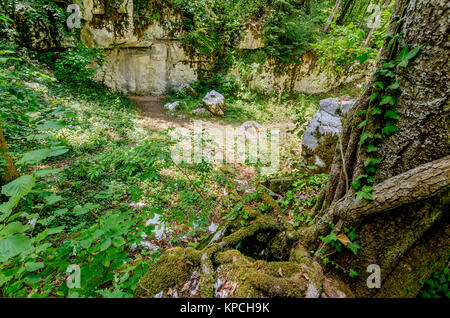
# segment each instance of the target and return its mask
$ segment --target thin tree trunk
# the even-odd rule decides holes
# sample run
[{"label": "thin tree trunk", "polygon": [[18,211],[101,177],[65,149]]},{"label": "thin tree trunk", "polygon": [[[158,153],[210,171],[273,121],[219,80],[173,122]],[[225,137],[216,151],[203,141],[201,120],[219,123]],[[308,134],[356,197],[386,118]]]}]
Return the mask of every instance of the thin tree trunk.
[{"label": "thin tree trunk", "polygon": [[341,25],[344,19],[347,14],[348,11],[352,4],[353,4],[354,0],[348,0],[345,4],[343,8],[341,13],[336,22],[336,24]]},{"label": "thin tree trunk", "polygon": [[386,0],[383,6],[378,13],[372,26],[365,41],[364,46],[367,47],[370,41],[374,31],[375,31],[379,24],[381,17],[383,11],[389,6],[390,0]]},{"label": "thin tree trunk", "polygon": [[10,182],[18,177],[18,172],[11,159],[7,154],[7,146],[6,141],[4,137],[1,125],[0,126],[0,155],[3,162],[3,166],[2,164],[1,167],[4,171],[1,173],[0,182],[0,187]]},{"label": "thin tree trunk", "polygon": [[332,11],[332,12],[327,20],[327,21],[324,28],[324,32],[326,32],[328,31],[331,24],[334,19],[334,18],[340,7],[342,2],[342,0],[337,0],[335,5]]}]

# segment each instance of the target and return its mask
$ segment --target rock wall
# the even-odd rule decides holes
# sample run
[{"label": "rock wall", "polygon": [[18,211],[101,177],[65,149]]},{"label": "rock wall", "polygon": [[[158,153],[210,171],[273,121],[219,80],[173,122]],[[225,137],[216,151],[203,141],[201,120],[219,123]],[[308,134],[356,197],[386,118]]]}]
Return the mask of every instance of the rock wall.
[{"label": "rock wall", "polygon": [[[82,6],[83,18],[87,21],[84,25],[81,34],[82,40],[87,46],[101,48],[106,58],[106,62],[94,78],[111,89],[128,94],[145,95],[162,95],[184,83],[188,83],[197,80],[201,69],[208,69],[208,60],[198,61],[187,55],[181,44],[180,39],[182,35],[180,32],[173,34],[173,26],[177,26],[179,16],[166,14],[164,26],[156,22],[149,26],[139,37],[135,35],[133,20],[133,0],[125,1],[121,11],[124,16],[125,24],[119,30],[115,30],[112,22],[107,20],[101,0],[78,0]],[[291,65],[285,68],[281,73],[276,71],[276,63],[270,60],[266,61],[264,65],[256,64],[250,66],[253,70],[248,85],[253,88],[264,92],[277,91],[289,91],[295,93],[319,93],[326,92],[346,81],[352,81],[352,77],[337,79],[318,71],[315,65],[316,57],[312,54],[305,54],[301,65]],[[262,27],[256,24],[250,24],[244,32],[241,40],[235,49],[244,50],[256,50],[264,47],[264,42],[260,36]],[[230,73],[238,78],[242,76],[242,65],[236,65],[230,69]]]}]

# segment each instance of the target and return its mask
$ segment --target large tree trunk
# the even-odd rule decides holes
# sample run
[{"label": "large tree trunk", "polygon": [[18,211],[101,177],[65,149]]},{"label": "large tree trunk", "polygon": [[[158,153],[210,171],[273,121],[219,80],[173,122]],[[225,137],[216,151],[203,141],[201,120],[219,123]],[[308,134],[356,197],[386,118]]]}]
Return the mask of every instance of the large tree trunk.
[{"label": "large tree trunk", "polygon": [[18,177],[18,173],[10,157],[6,154],[7,150],[7,146],[6,141],[4,137],[1,125],[0,126],[0,154],[2,161],[1,167],[4,171],[0,173],[0,187],[10,182]]},{"label": "large tree trunk", "polygon": [[[337,146],[328,184],[320,196],[312,215],[310,226],[294,229],[271,196],[258,190],[260,202],[245,203],[243,212],[249,225],[242,228],[239,218],[223,225],[222,238],[215,235],[196,249],[174,249],[165,253],[149,270],[139,283],[135,296],[152,296],[173,297],[174,293],[188,297],[274,297],[334,297],[345,296],[368,297],[416,297],[421,287],[420,280],[426,281],[434,271],[442,269],[448,264],[450,247],[449,202],[450,156],[448,137],[448,98],[449,94],[448,27],[450,2],[443,0],[399,0],[396,4],[390,26],[392,35],[400,32],[401,36],[389,52],[386,45],[382,50],[378,68],[407,44],[411,49],[421,45],[421,52],[408,67],[396,69],[400,86],[396,105],[399,132],[382,139],[376,154],[382,160],[374,176],[372,196],[373,200],[357,200],[353,189],[347,186],[364,172],[365,152],[358,145],[362,131],[358,127],[365,117],[359,112],[370,109],[368,98],[372,92],[372,85],[368,86],[345,120],[341,141]],[[324,244],[320,238],[333,232],[341,238],[345,228],[353,228],[357,235],[356,242],[362,246],[356,256],[345,248],[339,253],[333,248]],[[366,282],[371,273],[367,273],[368,265],[377,264],[381,270],[381,287],[370,289]],[[331,261],[332,266],[322,264],[321,249]],[[359,273],[359,277],[349,278],[350,268]],[[375,129],[373,122],[364,129]],[[310,250],[316,250],[315,257],[310,256]],[[269,214],[263,206],[270,207]]]},{"label": "large tree trunk", "polygon": [[[327,234],[332,230],[323,222],[324,216],[331,222],[337,225],[333,231],[337,233],[344,227],[356,226],[362,250],[357,257],[341,255],[335,257],[335,261],[346,268],[352,268],[363,274],[369,264],[378,264],[381,268],[383,284],[380,290],[367,288],[365,279],[345,279],[357,296],[414,296],[419,290],[419,281],[427,278],[433,271],[446,265],[449,258],[449,233],[448,158],[436,161],[449,155],[448,130],[448,97],[450,93],[449,80],[450,72],[448,58],[449,10],[450,4],[444,0],[405,0],[397,2],[392,19],[404,19],[397,31],[395,22],[391,21],[390,30],[391,34],[402,33],[393,52],[388,52],[386,46],[382,51],[379,66],[407,44],[412,48],[421,46],[420,54],[410,66],[397,69],[397,77],[400,82],[400,92],[397,98],[396,110],[399,115],[398,125],[399,131],[381,142],[376,156],[382,159],[374,178],[375,193],[383,194],[382,205],[370,204],[348,198],[355,195],[355,189],[347,189],[346,174],[351,182],[364,172],[364,153],[358,145],[361,133],[358,125],[364,118],[358,112],[369,108],[368,96],[373,92],[370,84],[353,109],[342,133],[344,160],[339,155],[335,156],[330,175],[330,180],[315,210],[316,214],[311,226],[304,232],[305,243],[310,246],[317,246],[318,236]],[[431,191],[435,185],[433,180],[425,177],[433,175],[433,164],[441,164],[442,174],[439,178],[439,191]],[[409,173],[417,173],[413,169],[420,166],[424,178],[416,187],[410,188]],[[394,191],[386,184],[399,187]],[[385,200],[388,195],[393,197],[389,200]],[[394,176],[403,176],[399,180]],[[432,250],[424,253],[428,247]],[[409,199],[402,201],[405,196]]]}]

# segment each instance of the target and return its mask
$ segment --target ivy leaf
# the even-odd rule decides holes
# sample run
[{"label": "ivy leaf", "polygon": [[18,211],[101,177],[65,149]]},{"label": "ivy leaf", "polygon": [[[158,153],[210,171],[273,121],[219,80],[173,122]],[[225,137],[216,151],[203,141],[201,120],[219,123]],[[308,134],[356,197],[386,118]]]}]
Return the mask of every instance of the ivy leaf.
[{"label": "ivy leaf", "polygon": [[377,107],[373,107],[372,110],[372,114],[375,115],[380,115],[382,113],[382,109],[381,109]]},{"label": "ivy leaf", "polygon": [[376,133],[374,136],[375,139],[382,139],[383,138],[381,134],[380,133]]},{"label": "ivy leaf", "polygon": [[380,89],[384,89],[384,84],[380,81],[378,81],[374,83],[374,86],[376,86],[380,88]]},{"label": "ivy leaf", "polygon": [[349,275],[351,278],[355,278],[356,277],[360,275],[355,271],[356,270],[351,269],[350,268]]},{"label": "ivy leaf", "polygon": [[366,178],[369,176],[367,175],[360,175],[360,177],[359,175],[351,185],[355,190],[358,190],[361,186],[361,180]]},{"label": "ivy leaf", "polygon": [[400,67],[404,67],[404,68],[408,66],[410,60],[416,56],[420,50],[420,46],[419,46],[408,52],[408,45],[406,45],[402,50],[399,55],[398,60],[401,62],[397,65]]},{"label": "ivy leaf", "polygon": [[357,193],[356,191],[356,199],[359,200],[365,199],[368,200],[372,201],[373,199],[373,197],[371,193],[366,192],[362,191],[358,191]]},{"label": "ivy leaf", "polygon": [[365,167],[370,166],[374,166],[380,163],[381,162],[381,158],[372,158],[368,157],[370,158],[365,158],[364,161],[364,165]]},{"label": "ivy leaf", "polygon": [[368,97],[369,101],[373,101],[379,97],[379,93],[377,92],[373,92],[369,98]]},{"label": "ivy leaf", "polygon": [[371,153],[377,151],[379,148],[373,145],[374,144],[369,144],[367,147],[366,151],[367,153]]},{"label": "ivy leaf", "polygon": [[334,242],[338,239],[335,233],[334,234],[333,232],[328,235],[322,238],[322,241],[326,244],[328,244]]},{"label": "ivy leaf", "polygon": [[368,122],[367,118],[366,120],[362,121],[358,126],[359,129],[360,127],[360,129],[366,126]]},{"label": "ivy leaf", "polygon": [[390,119],[397,120],[398,118],[398,114],[393,110],[387,110],[384,115],[384,118],[388,118]]},{"label": "ivy leaf", "polygon": [[382,130],[382,132],[386,135],[390,135],[390,134],[398,131],[398,129],[393,122],[389,121],[388,121],[386,125]]},{"label": "ivy leaf", "polygon": [[352,60],[351,63],[357,60],[359,60],[359,63],[362,64],[367,61],[370,57],[371,56],[371,52],[366,52]]},{"label": "ivy leaf", "polygon": [[363,145],[366,140],[373,137],[373,134],[369,132],[365,132],[363,133],[362,133],[360,138],[359,145]]},{"label": "ivy leaf", "polygon": [[389,90],[395,90],[399,88],[399,81],[396,81],[396,82],[390,85],[385,89]]},{"label": "ivy leaf", "polygon": [[361,246],[355,242],[351,243],[345,246],[349,249],[356,255],[357,255],[357,250],[361,248]]},{"label": "ivy leaf", "polygon": [[14,197],[23,197],[29,193],[35,185],[35,180],[33,176],[31,175],[24,175],[7,184],[2,187],[2,189],[1,193],[7,196]]},{"label": "ivy leaf", "polygon": [[396,101],[396,99],[395,98],[389,95],[384,95],[386,96],[383,96],[380,102],[380,105],[384,105],[390,103],[388,104],[394,105]]}]

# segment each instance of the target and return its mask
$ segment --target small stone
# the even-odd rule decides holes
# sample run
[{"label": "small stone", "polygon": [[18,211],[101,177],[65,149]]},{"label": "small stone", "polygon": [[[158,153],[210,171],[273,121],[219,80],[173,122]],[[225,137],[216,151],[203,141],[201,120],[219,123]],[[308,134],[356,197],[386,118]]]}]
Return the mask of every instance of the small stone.
[{"label": "small stone", "polygon": [[192,114],[199,115],[209,114],[208,110],[204,108],[198,108],[194,110],[193,109]]},{"label": "small stone", "polygon": [[219,116],[223,116],[225,112],[226,108],[224,96],[213,89],[212,91],[207,94],[202,100],[206,108],[214,115]]},{"label": "small stone", "polygon": [[180,105],[180,101],[176,101],[172,103],[166,103],[164,106],[165,110],[166,108],[167,110],[172,112],[173,111]]},{"label": "small stone", "polygon": [[195,98],[198,98],[198,94],[188,83],[184,83],[180,85],[176,90],[180,93],[191,96]]}]

